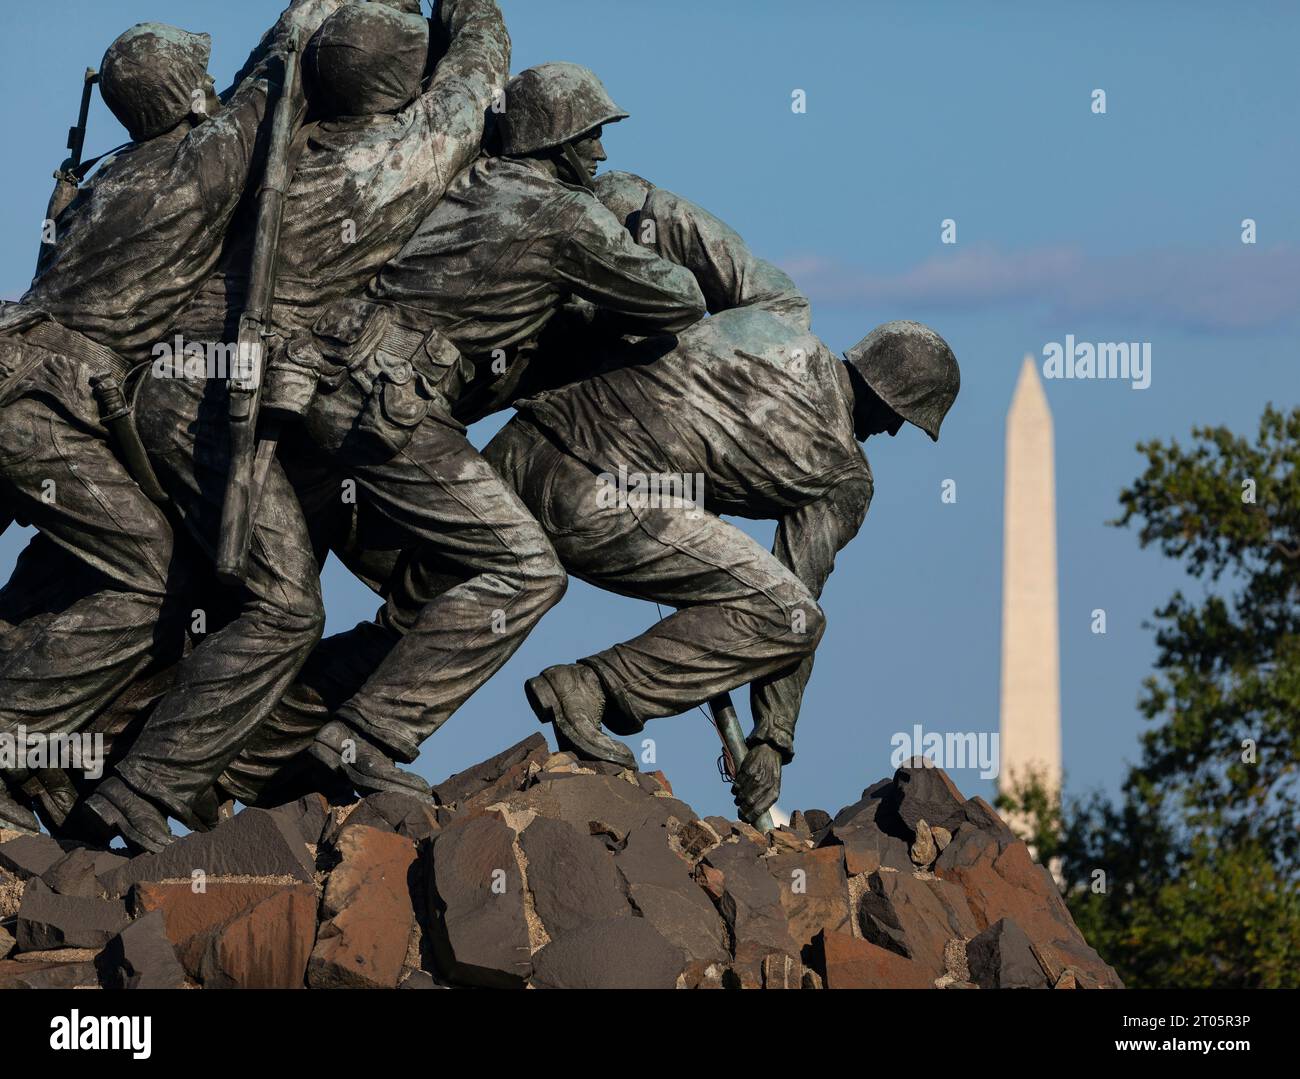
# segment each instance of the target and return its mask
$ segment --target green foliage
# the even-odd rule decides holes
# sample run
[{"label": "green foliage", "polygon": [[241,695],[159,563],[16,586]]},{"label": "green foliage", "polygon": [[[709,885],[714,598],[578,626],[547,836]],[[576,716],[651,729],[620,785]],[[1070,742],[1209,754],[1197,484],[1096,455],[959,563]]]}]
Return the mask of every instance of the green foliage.
[{"label": "green foliage", "polygon": [[1039,860],[1060,857],[1068,902],[1082,932],[1132,987],[1295,987],[1300,984],[1300,552],[1300,408],[1286,414],[1267,408],[1254,444],[1221,428],[1194,428],[1191,449],[1155,441],[1138,446],[1148,461],[1143,476],[1121,494],[1121,526],[1137,525],[1139,542],[1183,562],[1190,576],[1206,581],[1205,594],[1192,599],[1179,592],[1156,613],[1156,673],[1145,682],[1139,710],[1154,725],[1142,736],[1140,762],[1130,770],[1116,804],[1097,796],[1062,807],[1033,779],[999,800],[1002,808],[1020,810],[1033,820]]}]

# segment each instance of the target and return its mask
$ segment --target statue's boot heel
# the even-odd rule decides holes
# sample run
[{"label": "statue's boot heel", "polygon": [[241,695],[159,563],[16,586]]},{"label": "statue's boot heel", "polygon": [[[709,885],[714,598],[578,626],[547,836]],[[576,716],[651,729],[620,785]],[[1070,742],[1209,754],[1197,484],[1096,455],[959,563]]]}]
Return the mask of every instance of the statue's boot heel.
[{"label": "statue's boot heel", "polygon": [[[605,734],[596,723],[577,714],[571,715],[566,711],[563,700],[545,672],[525,681],[525,696],[541,723],[554,725],[560,749],[572,750],[584,759],[604,761],[636,771],[636,759],[626,746]],[[550,671],[565,672],[565,668],[551,668]]]}]

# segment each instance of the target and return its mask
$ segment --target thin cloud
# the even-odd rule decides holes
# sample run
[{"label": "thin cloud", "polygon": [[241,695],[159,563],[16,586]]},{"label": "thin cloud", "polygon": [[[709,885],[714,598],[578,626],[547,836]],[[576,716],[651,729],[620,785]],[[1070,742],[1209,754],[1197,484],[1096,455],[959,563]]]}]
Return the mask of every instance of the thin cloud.
[{"label": "thin cloud", "polygon": [[1265,249],[1244,246],[1231,252],[1162,250],[1101,257],[1062,247],[1005,252],[989,247],[958,249],[935,255],[896,275],[877,274],[816,256],[795,256],[782,264],[817,305],[832,306],[908,304],[936,308],[959,309],[1043,305],[1053,318],[1141,317],[1191,330],[1220,332],[1267,329],[1300,316],[1300,250],[1282,246]]}]

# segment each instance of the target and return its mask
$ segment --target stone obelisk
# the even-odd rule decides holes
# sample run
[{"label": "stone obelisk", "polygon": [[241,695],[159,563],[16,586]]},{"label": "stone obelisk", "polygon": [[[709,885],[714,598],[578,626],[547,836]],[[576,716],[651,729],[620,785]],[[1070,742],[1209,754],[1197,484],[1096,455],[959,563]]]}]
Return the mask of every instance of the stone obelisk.
[{"label": "stone obelisk", "polygon": [[1006,422],[1006,458],[1004,517],[1000,762],[999,786],[1005,791],[1014,780],[1036,773],[1054,791],[1059,791],[1061,772],[1058,612],[1053,425],[1047,400],[1033,357],[1025,356]]}]

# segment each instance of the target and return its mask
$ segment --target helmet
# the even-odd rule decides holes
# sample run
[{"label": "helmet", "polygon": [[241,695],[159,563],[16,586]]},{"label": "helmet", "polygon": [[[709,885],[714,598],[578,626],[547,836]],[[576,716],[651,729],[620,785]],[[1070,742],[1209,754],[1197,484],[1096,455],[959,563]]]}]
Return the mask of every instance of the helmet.
[{"label": "helmet", "polygon": [[429,53],[429,26],[426,20],[380,3],[346,4],[327,18],[311,38],[304,55],[304,69],[314,104],[330,117],[368,116],[397,111],[410,103],[418,95]]},{"label": "helmet", "polygon": [[960,370],[951,348],[937,333],[920,322],[900,320],[880,325],[845,353],[846,358],[878,396],[899,416],[926,432],[934,441],[938,441],[940,425],[957,397],[960,386]]},{"label": "helmet", "polygon": [[598,77],[587,68],[571,63],[548,63],[525,70],[509,81],[505,93],[505,110],[497,119],[502,155],[520,156],[555,147],[571,141],[596,128],[629,117],[611,99]]},{"label": "helmet", "polygon": [[136,142],[151,139],[172,129],[191,112],[194,90],[204,88],[211,49],[210,35],[192,33],[160,23],[141,23],[124,32],[108,47],[101,64],[100,83],[103,100]]}]

